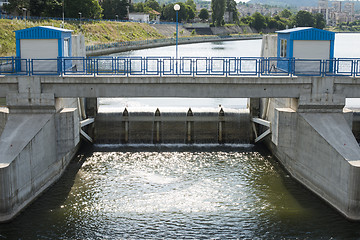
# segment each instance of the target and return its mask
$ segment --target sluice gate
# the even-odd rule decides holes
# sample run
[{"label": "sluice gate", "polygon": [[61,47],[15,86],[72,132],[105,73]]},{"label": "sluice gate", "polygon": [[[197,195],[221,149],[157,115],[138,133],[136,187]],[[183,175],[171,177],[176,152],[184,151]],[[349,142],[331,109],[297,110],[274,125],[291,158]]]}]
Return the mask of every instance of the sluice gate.
[{"label": "sluice gate", "polygon": [[249,109],[225,109],[221,108],[204,111],[199,111],[189,108],[188,111],[166,111],[162,112],[159,108],[154,111],[145,110],[143,111],[129,111],[125,108],[123,112],[109,112],[98,113],[95,119],[95,126],[94,137],[95,143],[102,144],[116,144],[139,143],[153,144],[162,143],[185,143],[189,144],[194,143],[250,143],[253,137]]}]

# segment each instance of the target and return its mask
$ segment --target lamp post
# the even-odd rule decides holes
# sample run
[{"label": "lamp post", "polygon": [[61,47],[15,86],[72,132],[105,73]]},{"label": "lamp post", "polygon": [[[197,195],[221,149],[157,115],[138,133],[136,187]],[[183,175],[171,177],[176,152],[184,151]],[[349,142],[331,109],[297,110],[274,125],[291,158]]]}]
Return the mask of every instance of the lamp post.
[{"label": "lamp post", "polygon": [[26,24],[27,16],[27,9],[26,8],[22,8],[23,12],[23,15],[25,15],[25,28],[27,28],[27,22]]},{"label": "lamp post", "polygon": [[79,14],[80,25],[81,27],[81,17],[82,13],[80,11]]},{"label": "lamp post", "polygon": [[174,9],[176,13],[176,60],[178,57],[178,11],[180,10],[180,6],[179,4],[175,4],[174,7]]},{"label": "lamp post", "polygon": [[62,2],[62,26],[64,29],[64,2],[65,4],[64,0]]},{"label": "lamp post", "polygon": [[118,21],[118,15],[114,15],[116,16],[116,21]]}]

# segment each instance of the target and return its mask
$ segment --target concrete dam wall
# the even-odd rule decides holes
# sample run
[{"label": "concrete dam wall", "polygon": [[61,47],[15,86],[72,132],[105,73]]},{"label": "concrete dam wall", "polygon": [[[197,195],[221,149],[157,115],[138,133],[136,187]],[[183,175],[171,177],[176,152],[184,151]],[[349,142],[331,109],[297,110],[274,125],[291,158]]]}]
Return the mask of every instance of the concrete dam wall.
[{"label": "concrete dam wall", "polygon": [[98,113],[95,120],[95,142],[101,144],[115,144],[138,143],[156,144],[157,143],[179,143],[183,144],[190,143],[248,143],[253,139],[249,109],[234,110],[234,109],[229,110],[220,108],[207,111],[194,111],[190,109],[186,112],[175,111],[167,112],[161,112],[158,108],[155,112],[145,111],[130,112],[126,109],[122,112],[102,113]]},{"label": "concrete dam wall", "polygon": [[[352,220],[360,220],[360,191],[359,187],[360,179],[360,149],[353,132],[359,137],[359,123],[358,114],[355,114],[355,123],[353,128],[353,112],[345,107],[345,96],[335,94],[334,87],[330,84],[333,79],[320,78],[311,80],[313,92],[304,93],[298,98],[268,98],[259,100],[259,117],[271,123],[270,128],[271,133],[265,140],[266,145],[293,177],[348,218]],[[263,39],[262,56],[267,57],[274,56],[276,45],[276,36],[269,36]]]}]

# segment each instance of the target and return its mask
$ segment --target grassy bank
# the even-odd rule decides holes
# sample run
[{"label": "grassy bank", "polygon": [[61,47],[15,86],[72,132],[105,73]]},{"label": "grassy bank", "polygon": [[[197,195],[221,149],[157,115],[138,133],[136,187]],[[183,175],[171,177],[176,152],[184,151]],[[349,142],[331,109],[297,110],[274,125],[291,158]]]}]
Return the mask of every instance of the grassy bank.
[{"label": "grassy bank", "polygon": [[[151,39],[165,38],[165,36],[158,33],[158,31],[149,25],[144,23],[120,22],[82,22],[80,27],[78,21],[65,23],[65,28],[73,30],[75,35],[81,33],[85,36],[86,45],[105,43]],[[0,19],[0,56],[14,56],[16,52],[15,30],[25,29],[25,21],[23,20],[16,20]],[[28,20],[26,23],[27,28],[38,26],[49,26],[60,27],[61,21],[49,20],[44,20],[38,21]]]}]

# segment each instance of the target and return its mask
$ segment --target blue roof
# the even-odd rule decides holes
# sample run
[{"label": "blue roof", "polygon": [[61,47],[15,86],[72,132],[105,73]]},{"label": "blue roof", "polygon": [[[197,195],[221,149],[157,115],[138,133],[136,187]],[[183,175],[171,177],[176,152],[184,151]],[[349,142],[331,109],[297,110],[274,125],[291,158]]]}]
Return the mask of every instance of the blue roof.
[{"label": "blue roof", "polygon": [[299,31],[310,29],[313,27],[298,27],[294,28],[288,29],[276,31],[278,33],[289,33]]},{"label": "blue roof", "polygon": [[335,33],[333,32],[315,28],[311,27],[296,27],[298,28],[287,29],[279,31],[276,31],[280,38],[280,35],[284,36],[285,35],[290,35],[290,39],[295,40],[334,40],[335,38]]},{"label": "blue roof", "polygon": [[69,34],[71,35],[72,30],[65,29],[49,26],[38,26],[36,27],[28,28],[20,30],[15,31],[16,39],[60,39],[63,34]]}]

